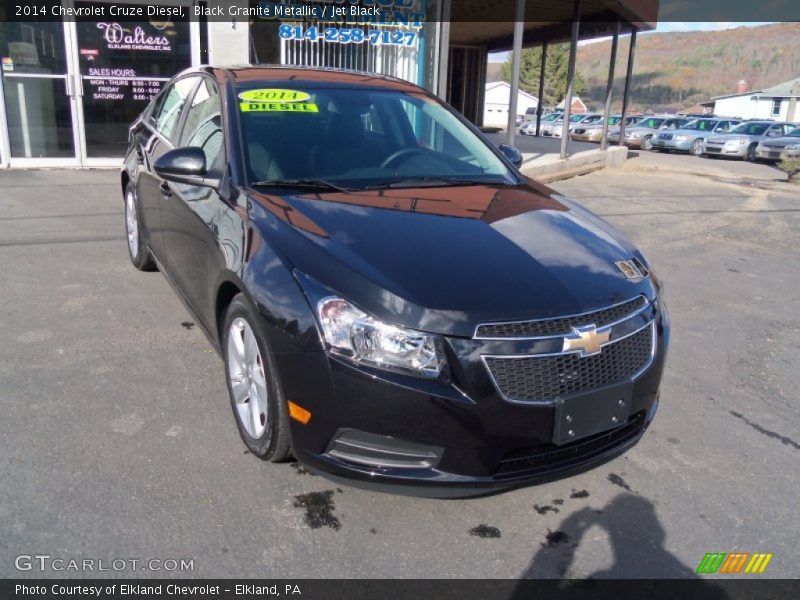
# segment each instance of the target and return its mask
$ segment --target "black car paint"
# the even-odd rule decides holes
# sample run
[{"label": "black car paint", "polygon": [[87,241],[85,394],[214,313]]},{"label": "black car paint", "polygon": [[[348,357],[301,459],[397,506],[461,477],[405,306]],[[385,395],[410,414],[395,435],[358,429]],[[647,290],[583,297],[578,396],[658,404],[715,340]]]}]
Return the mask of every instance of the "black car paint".
[{"label": "black car paint", "polygon": [[[472,339],[478,323],[545,318],[584,312],[643,294],[654,303],[658,347],[652,365],[633,383],[633,413],[646,414],[646,427],[654,415],[669,335],[669,322],[658,301],[658,283],[652,276],[632,283],[614,269],[614,261],[641,255],[626,239],[595,215],[520,174],[519,185],[445,188],[452,199],[425,213],[418,208],[432,192],[426,188],[377,193],[295,192],[276,188],[271,194],[247,188],[232,73],[227,70],[205,67],[178,75],[210,77],[221,89],[226,171],[215,174],[226,182],[218,189],[163,182],[153,173],[153,163],[174,145],[148,124],[148,110],[131,126],[130,145],[122,173],[122,187],[132,186],[140,202],[146,239],[159,266],[220,352],[220,321],[226,305],[236,293],[243,292],[258,310],[285,399],[296,401],[314,415],[307,425],[291,421],[292,451],[301,462],[334,476],[377,483],[455,488],[464,492],[544,480],[585,469],[616,455],[637,442],[644,428],[622,443],[590,457],[506,479],[493,476],[499,458],[517,448],[547,445],[553,437],[553,407],[513,405],[499,397],[479,356],[490,352],[530,352],[531,341],[484,341]],[[450,372],[434,381],[355,365],[327,353],[311,306],[327,294],[339,294],[382,321],[443,335]],[[346,463],[324,454],[332,436],[345,427],[447,448],[435,470],[377,469]]]}]

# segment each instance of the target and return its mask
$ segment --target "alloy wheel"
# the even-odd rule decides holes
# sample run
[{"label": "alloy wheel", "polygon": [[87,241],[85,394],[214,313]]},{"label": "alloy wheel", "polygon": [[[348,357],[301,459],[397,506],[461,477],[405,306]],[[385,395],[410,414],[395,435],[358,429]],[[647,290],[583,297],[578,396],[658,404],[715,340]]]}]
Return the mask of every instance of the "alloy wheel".
[{"label": "alloy wheel", "polygon": [[252,328],[244,318],[238,317],[231,323],[227,338],[227,366],[231,389],[235,405],[237,417],[243,427],[252,438],[257,439],[261,438],[267,428],[268,418],[268,394],[263,359]]}]

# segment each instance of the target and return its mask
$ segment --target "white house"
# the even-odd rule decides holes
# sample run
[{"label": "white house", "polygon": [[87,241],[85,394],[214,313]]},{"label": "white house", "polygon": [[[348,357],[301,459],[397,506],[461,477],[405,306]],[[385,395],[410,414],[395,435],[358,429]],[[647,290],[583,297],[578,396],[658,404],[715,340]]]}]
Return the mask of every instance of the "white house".
[{"label": "white house", "polygon": [[[510,101],[510,84],[502,81],[491,82],[486,84],[485,93],[483,125],[487,127],[506,127],[508,122],[508,113]],[[538,104],[538,98],[519,89],[518,95],[517,114],[523,116],[528,108],[537,108]]]},{"label": "white house", "polygon": [[800,77],[762,90],[750,91],[742,91],[738,93],[711,98],[714,102],[714,114],[725,117],[736,117],[746,119],[770,119],[793,122],[800,121],[800,110],[797,105],[800,97]]}]

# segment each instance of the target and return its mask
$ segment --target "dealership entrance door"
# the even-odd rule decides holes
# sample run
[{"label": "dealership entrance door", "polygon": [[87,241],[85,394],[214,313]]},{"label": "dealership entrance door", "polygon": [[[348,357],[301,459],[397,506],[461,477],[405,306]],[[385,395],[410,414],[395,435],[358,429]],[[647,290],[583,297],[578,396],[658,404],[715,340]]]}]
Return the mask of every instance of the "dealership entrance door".
[{"label": "dealership entrance door", "polygon": [[[120,164],[127,144],[127,128],[167,80],[180,71],[199,62],[199,23],[188,19],[191,0],[175,0],[170,4],[184,7],[186,19],[147,20],[127,21],[109,15],[111,3],[101,0],[70,0],[64,5],[80,8],[105,7],[103,17],[60,22],[1,22],[0,55],[2,59],[2,86],[0,90],[0,119],[5,119],[0,147],[0,161],[14,167],[61,166],[111,166]],[[149,3],[132,0],[128,4],[145,6]]]}]

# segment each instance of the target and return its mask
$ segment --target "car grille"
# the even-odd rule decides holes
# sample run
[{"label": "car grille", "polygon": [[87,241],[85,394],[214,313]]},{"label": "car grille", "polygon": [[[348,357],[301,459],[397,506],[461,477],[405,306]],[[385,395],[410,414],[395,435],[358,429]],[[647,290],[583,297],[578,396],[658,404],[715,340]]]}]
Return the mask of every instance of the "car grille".
[{"label": "car grille", "polygon": [[658,138],[661,140],[672,140],[673,138],[673,134],[665,133],[661,133],[663,134],[659,134]]},{"label": "car grille", "polygon": [[638,332],[604,346],[601,353],[583,357],[577,353],[535,356],[483,357],[499,391],[505,399],[514,402],[549,402],[558,398],[632,380],[651,362],[654,330],[652,322]]},{"label": "car grille", "polygon": [[[613,306],[583,314],[567,316],[553,319],[524,321],[506,323],[486,324],[479,325],[476,330],[476,338],[489,338],[493,339],[553,336],[571,333],[574,327],[593,324],[598,328],[623,319],[647,305],[646,297],[639,296],[630,300]],[[643,264],[640,269],[645,272]]]}]

